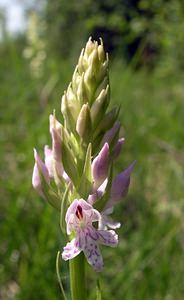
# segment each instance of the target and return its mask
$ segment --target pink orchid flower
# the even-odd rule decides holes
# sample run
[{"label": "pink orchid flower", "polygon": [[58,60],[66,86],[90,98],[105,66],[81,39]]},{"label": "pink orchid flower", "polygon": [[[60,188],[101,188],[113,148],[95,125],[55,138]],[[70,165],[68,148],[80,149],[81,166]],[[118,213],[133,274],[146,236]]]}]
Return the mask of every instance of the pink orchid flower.
[{"label": "pink orchid flower", "polygon": [[75,199],[70,206],[67,211],[65,220],[67,225],[67,234],[69,235],[75,231],[76,237],[65,246],[61,257],[65,260],[71,259],[75,257],[82,251],[83,251],[89,264],[98,272],[102,270],[103,266],[103,259],[99,248],[99,244],[114,247],[118,244],[118,237],[116,233],[112,230],[98,230],[93,226],[93,222],[97,222],[101,219],[101,214],[88,203],[82,199]]}]

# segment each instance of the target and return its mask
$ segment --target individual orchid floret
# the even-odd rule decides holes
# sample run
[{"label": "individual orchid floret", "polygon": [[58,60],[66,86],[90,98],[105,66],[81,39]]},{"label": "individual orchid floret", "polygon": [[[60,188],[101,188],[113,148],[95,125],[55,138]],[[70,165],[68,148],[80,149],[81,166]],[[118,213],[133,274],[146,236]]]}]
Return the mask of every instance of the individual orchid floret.
[{"label": "individual orchid floret", "polygon": [[49,173],[47,168],[43,161],[41,159],[36,150],[37,149],[34,149],[34,153],[35,163],[33,170],[32,180],[32,184],[36,191],[43,197],[44,197],[44,195],[42,189],[42,177],[46,182],[48,185],[50,181],[49,178]]},{"label": "individual orchid floret", "polygon": [[75,199],[70,206],[67,211],[65,220],[67,225],[67,234],[75,233],[76,237],[65,246],[61,257],[65,260],[71,259],[75,257],[82,251],[83,251],[88,262],[93,267],[96,272],[101,271],[103,267],[103,259],[99,248],[99,244],[115,247],[118,242],[118,237],[116,233],[112,230],[98,230],[93,226],[93,222],[98,222],[101,218],[101,214],[88,203],[82,199]]},{"label": "individual orchid floret", "polygon": [[92,171],[94,183],[94,185],[93,189],[96,190],[104,181],[107,177],[108,173],[109,161],[109,147],[108,143],[105,143],[99,153],[93,161],[92,164]]},{"label": "individual orchid floret", "polygon": [[130,175],[133,170],[135,163],[134,161],[129,167],[115,177],[112,183],[111,193],[111,197],[110,204],[114,204],[113,205],[120,200],[121,200],[121,198],[125,197],[128,191],[129,186],[130,182]]}]

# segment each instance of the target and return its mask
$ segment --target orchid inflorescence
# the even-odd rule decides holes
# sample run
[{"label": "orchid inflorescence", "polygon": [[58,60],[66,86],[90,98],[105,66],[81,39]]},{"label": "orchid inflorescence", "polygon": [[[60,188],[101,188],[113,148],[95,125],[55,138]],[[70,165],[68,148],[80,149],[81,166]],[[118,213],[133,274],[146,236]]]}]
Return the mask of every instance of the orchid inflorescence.
[{"label": "orchid inflorescence", "polygon": [[50,115],[50,131],[52,142],[51,149],[47,144],[44,148],[44,162],[34,149],[35,163],[33,173],[32,182],[33,186],[40,195],[61,213],[60,223],[63,234],[68,238],[68,244],[63,248],[62,257],[65,260],[70,260],[79,255],[79,253],[83,252],[89,264],[93,267],[95,271],[101,271],[103,267],[103,259],[98,246],[105,245],[113,247],[117,246],[118,242],[118,237],[114,230],[121,226],[119,222],[114,222],[110,215],[113,213],[114,206],[127,194],[130,181],[130,175],[134,167],[134,163],[130,164],[125,170],[113,177],[113,164],[120,154],[125,139],[119,135],[121,126],[118,120],[119,108],[114,108],[107,112],[110,100],[110,92],[108,72],[108,56],[104,51],[103,43],[101,39],[99,44],[90,38],[85,47],[82,51],[70,84],[62,97],[61,108],[64,124],[62,124],[55,118],[55,113]]}]

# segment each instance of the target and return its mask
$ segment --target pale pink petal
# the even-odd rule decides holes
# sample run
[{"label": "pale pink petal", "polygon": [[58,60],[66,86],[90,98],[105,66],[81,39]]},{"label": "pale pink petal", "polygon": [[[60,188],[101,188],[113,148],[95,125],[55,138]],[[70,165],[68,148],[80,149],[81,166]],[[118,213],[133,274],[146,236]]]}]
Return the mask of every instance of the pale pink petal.
[{"label": "pale pink petal", "polygon": [[84,210],[91,210],[94,208],[88,203],[86,203],[88,202],[83,199],[79,199],[78,202],[78,203],[82,208]]},{"label": "pale pink petal", "polygon": [[34,188],[38,193],[40,196],[44,197],[44,196],[41,185],[41,181],[38,168],[37,163],[35,163],[33,170],[32,180],[32,184]]},{"label": "pale pink petal", "polygon": [[95,271],[99,272],[102,271],[103,265],[103,259],[101,254],[99,248],[98,244],[87,234],[86,233],[85,245],[83,249],[84,253],[89,264],[93,267]]},{"label": "pale pink petal", "polygon": [[94,188],[94,193],[89,195],[87,201],[88,203],[92,205],[104,194],[107,184],[107,179],[105,179],[103,183],[101,185],[96,191]]},{"label": "pale pink petal", "polygon": [[45,160],[45,164],[47,168],[49,173],[49,177],[51,177],[51,179],[54,175],[53,168],[53,156],[52,151],[47,144],[46,146],[45,144],[44,150]]},{"label": "pale pink petal", "polygon": [[96,191],[95,193],[89,195],[87,201],[90,205],[93,205],[96,201],[98,199],[98,195]]},{"label": "pale pink petal", "polygon": [[104,181],[98,189],[97,192],[98,190],[99,195],[102,195],[105,191],[107,184],[108,180],[106,178]]},{"label": "pale pink petal", "polygon": [[108,216],[103,213],[101,215],[101,219],[100,219],[98,228],[102,230],[102,229],[105,230],[108,228],[115,229],[119,228],[121,227],[121,223],[119,222],[114,222],[112,218]]},{"label": "pale pink petal", "polygon": [[77,239],[73,239],[71,242],[67,243],[67,245],[63,248],[62,257],[65,261],[73,258],[77,256],[81,251],[81,249],[79,247],[78,239],[76,238]]},{"label": "pale pink petal", "polygon": [[75,199],[71,204],[68,209],[66,213],[66,217],[65,218],[66,223],[68,223],[69,219],[71,215],[76,213],[77,206],[79,205],[79,200],[77,199]]},{"label": "pale pink petal", "polygon": [[76,224],[75,216],[76,215],[72,214],[67,217],[68,219],[66,229],[67,227],[67,234],[70,235],[73,230],[75,230],[76,225],[75,222]]},{"label": "pale pink petal", "polygon": [[104,245],[113,247],[117,246],[118,242],[118,235],[114,232],[116,231],[111,230],[107,231],[108,230],[98,230],[99,240],[100,243]]},{"label": "pale pink petal", "polygon": [[61,162],[61,139],[60,135],[54,127],[52,130],[52,135],[51,133],[52,139],[52,145],[53,157],[57,162]]},{"label": "pale pink petal", "polygon": [[95,209],[93,209],[92,214],[92,216],[91,221],[94,222],[99,221],[101,218],[101,214]]}]

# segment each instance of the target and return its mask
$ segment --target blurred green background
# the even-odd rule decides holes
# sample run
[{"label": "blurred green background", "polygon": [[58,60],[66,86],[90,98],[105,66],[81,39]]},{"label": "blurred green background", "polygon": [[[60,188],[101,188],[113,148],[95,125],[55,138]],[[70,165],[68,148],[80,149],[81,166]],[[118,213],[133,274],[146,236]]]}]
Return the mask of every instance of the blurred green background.
[{"label": "blurred green background", "polygon": [[[0,9],[1,38],[0,43],[0,119],[1,123],[0,138],[0,189],[1,193],[0,210],[0,300],[7,300],[50,300],[60,299],[60,293],[55,272],[55,260],[57,251],[65,244],[59,228],[59,215],[38,197],[31,185],[34,146],[41,151],[44,145],[50,142],[48,127],[48,116],[55,108],[57,118],[61,119],[60,108],[60,99],[70,80],[81,49],[85,44],[89,36],[96,38],[103,37],[106,50],[110,52],[110,75],[112,94],[112,105],[121,104],[121,120],[124,129],[126,141],[121,158],[116,167],[120,171],[136,158],[137,164],[132,176],[129,195],[117,208],[115,212],[117,220],[121,221],[123,225],[118,231],[121,240],[117,249],[102,248],[105,264],[104,272],[100,275],[103,299],[146,300],[184,300],[184,292],[184,164],[184,10],[183,1],[175,0],[155,0],[151,1],[141,0],[101,0],[97,1],[87,0],[75,1],[44,0],[40,1],[17,1],[24,8],[27,24],[22,31],[12,34],[7,31],[7,22],[4,10]],[[89,291],[88,299],[95,299],[95,276],[88,267],[89,275],[88,285]],[[65,289],[69,290],[67,264],[63,263],[60,268]]]}]

